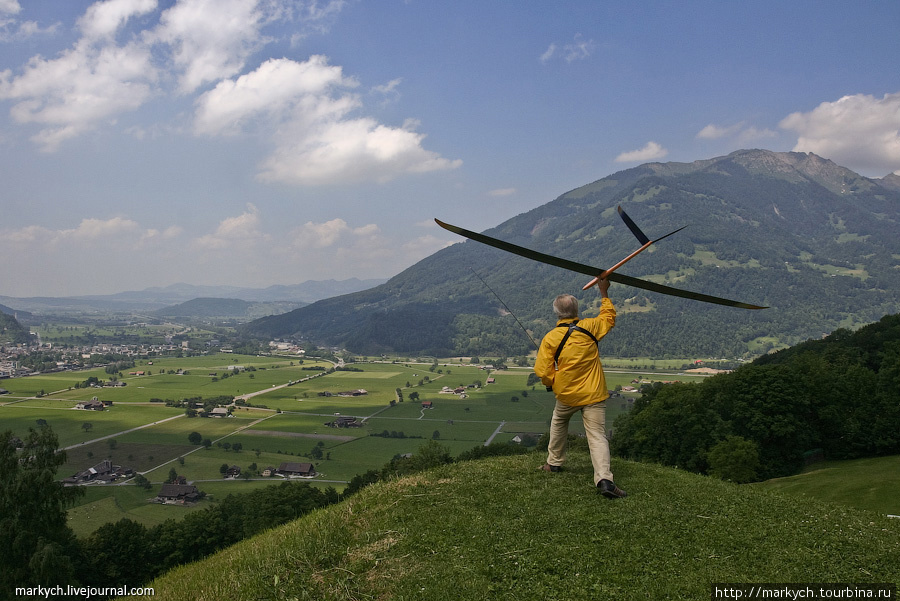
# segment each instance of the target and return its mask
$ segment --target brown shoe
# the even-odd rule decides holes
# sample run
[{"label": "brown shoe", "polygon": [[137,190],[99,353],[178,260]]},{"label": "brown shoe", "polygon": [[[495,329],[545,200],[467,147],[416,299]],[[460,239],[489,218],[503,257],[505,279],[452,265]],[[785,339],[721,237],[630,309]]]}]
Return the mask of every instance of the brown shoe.
[{"label": "brown shoe", "polygon": [[603,479],[597,485],[598,492],[607,498],[614,499],[627,497],[627,493],[615,485],[615,483],[609,480]]},{"label": "brown shoe", "polygon": [[562,466],[556,466],[546,463],[537,469],[549,472],[561,472],[562,470]]}]

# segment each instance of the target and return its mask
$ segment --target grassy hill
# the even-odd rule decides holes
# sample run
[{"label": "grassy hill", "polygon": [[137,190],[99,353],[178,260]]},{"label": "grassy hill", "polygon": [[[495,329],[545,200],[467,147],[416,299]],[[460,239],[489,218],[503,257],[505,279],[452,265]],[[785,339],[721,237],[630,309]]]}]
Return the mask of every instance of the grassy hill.
[{"label": "grassy hill", "polygon": [[590,485],[590,460],[585,452],[571,452],[566,472],[552,474],[536,471],[543,457],[537,454],[460,463],[368,487],[350,499],[243,542],[201,562],[177,568],[152,583],[155,601],[290,599],[344,600],[357,599],[548,599],[709,599],[712,583],[900,583],[900,522],[878,514],[733,484],[660,466],[613,460],[616,481],[630,493],[628,499],[609,501],[600,497]]},{"label": "grassy hill", "polygon": [[754,485],[793,495],[802,495],[854,507],[866,508],[883,514],[900,515],[900,456],[893,456],[869,458],[844,461],[830,461],[814,464],[802,473],[794,476],[773,479]]}]

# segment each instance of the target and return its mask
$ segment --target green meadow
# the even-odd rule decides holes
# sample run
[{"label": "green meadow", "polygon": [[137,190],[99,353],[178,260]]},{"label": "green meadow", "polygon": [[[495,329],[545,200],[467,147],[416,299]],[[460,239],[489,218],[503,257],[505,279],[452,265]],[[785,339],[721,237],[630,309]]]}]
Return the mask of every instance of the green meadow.
[{"label": "green meadow", "polygon": [[[426,441],[437,438],[454,456],[489,441],[510,442],[517,434],[541,434],[547,430],[555,398],[540,386],[527,387],[529,368],[489,371],[463,363],[370,362],[348,364],[349,370],[324,374],[333,364],[323,360],[219,354],[203,357],[146,359],[117,375],[123,387],[75,388],[91,376],[106,382],[111,376],[101,368],[4,380],[4,387],[11,392],[0,399],[0,426],[23,436],[42,419],[52,427],[68,457],[57,477],[67,477],[107,459],[142,473],[153,484],[149,491],[129,482],[86,486],[87,493],[69,513],[71,525],[82,536],[102,525],[126,517],[151,525],[195,511],[230,494],[282,481],[259,475],[267,467],[277,467],[284,462],[312,462],[319,474],[313,484],[342,490],[350,479],[371,469],[379,469],[394,456],[415,452]],[[183,408],[167,407],[164,401],[245,395],[251,407],[236,407],[228,418],[189,418]],[[173,470],[207,493],[207,499],[193,507],[163,506],[149,503]],[[634,379],[693,379],[685,376],[609,372],[608,387],[631,385]],[[628,394],[608,400],[608,424],[628,408]],[[113,403],[103,411],[77,410],[75,404],[95,398]],[[360,427],[336,428],[325,425],[340,416],[356,417]],[[224,465],[239,465],[245,477],[224,481],[220,469]],[[212,442],[208,448],[188,441],[193,431]],[[584,432],[578,416],[572,421],[572,432]],[[341,392],[366,390],[361,396],[341,396]],[[464,395],[443,392],[463,386]]]},{"label": "green meadow", "polygon": [[774,479],[754,485],[758,487],[775,490],[782,493],[827,501],[850,507],[861,508],[884,514],[900,516],[900,455],[842,461],[827,461],[810,465],[803,473],[793,476]]}]

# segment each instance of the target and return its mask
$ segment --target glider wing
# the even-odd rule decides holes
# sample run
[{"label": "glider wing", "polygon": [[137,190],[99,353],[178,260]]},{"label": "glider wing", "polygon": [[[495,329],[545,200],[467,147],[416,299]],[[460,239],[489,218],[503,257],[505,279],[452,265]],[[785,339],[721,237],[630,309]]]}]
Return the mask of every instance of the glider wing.
[{"label": "glider wing", "polygon": [[[436,223],[444,229],[469,239],[530,259],[594,277],[605,270],[595,267],[543,253],[452,225],[435,219]],[[746,309],[764,309],[764,307],[679,289],[632,277],[613,272],[608,275],[609,280],[617,283],[667,295],[680,297],[698,301]]]}]

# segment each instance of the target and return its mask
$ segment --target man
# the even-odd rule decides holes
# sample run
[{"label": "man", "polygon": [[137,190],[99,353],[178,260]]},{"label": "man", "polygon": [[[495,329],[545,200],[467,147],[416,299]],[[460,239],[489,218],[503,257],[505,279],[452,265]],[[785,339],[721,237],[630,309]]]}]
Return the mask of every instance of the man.
[{"label": "man", "polygon": [[558,319],[557,326],[543,338],[533,369],[547,388],[552,388],[557,400],[551,422],[547,461],[540,469],[553,472],[560,471],[565,459],[569,420],[577,412],[581,411],[594,471],[594,481],[599,493],[608,498],[623,498],[627,494],[615,485],[611,471],[609,446],[605,431],[605,401],[609,395],[599,355],[598,341],[615,326],[616,311],[608,295],[609,281],[603,278],[597,282],[602,301],[598,318],[578,319],[578,302],[573,296],[566,294],[559,295],[552,305]]}]

